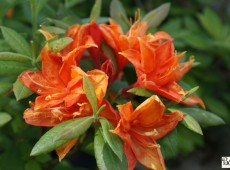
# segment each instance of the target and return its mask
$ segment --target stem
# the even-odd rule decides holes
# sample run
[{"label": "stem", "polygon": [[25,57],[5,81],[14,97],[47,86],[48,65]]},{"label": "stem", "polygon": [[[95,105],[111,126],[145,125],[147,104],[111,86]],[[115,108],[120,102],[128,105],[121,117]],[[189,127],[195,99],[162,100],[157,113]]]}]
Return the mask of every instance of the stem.
[{"label": "stem", "polygon": [[32,51],[33,49],[32,54],[33,62],[37,61],[36,60],[36,57],[38,53],[38,38],[36,34],[37,30],[37,15],[36,4],[35,0],[30,0],[31,9],[32,17],[32,34],[33,44]]}]

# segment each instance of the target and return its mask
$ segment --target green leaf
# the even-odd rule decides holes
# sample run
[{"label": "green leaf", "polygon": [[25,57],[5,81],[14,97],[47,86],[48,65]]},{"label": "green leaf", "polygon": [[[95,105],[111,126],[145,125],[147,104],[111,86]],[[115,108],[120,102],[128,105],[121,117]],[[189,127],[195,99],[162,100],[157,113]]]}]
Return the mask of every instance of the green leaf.
[{"label": "green leaf", "polygon": [[129,23],[130,23],[125,10],[121,2],[119,1],[121,0],[112,0],[111,4],[110,5],[110,14],[111,18],[115,20],[123,29],[123,30],[125,33],[128,29]]},{"label": "green leaf", "polygon": [[0,52],[6,51],[10,51],[12,49],[10,47],[5,40],[0,39]]},{"label": "green leaf", "polygon": [[20,74],[22,71],[30,69],[27,67],[29,66],[27,66],[23,63],[21,63],[13,61],[0,61],[0,75],[9,75]]},{"label": "green leaf", "polygon": [[142,21],[147,22],[148,26],[151,27],[156,27],[162,23],[162,22],[167,16],[169,12],[170,7],[170,3],[165,3],[163,4],[157,8],[151,11],[143,17]]},{"label": "green leaf", "polygon": [[97,100],[95,91],[94,87],[92,83],[86,75],[83,75],[83,89],[85,93],[87,98],[90,103],[93,110],[93,113],[96,114],[97,110]]},{"label": "green leaf", "polygon": [[196,92],[199,88],[199,86],[197,86],[193,88],[186,92],[186,93],[182,98],[182,100],[184,100],[190,96],[192,94]]},{"label": "green leaf", "polygon": [[24,85],[21,83],[19,79],[17,79],[15,83],[13,85],[13,90],[17,101],[18,101],[27,97],[28,97],[34,93]]},{"label": "green leaf", "polygon": [[0,1],[1,2],[0,9],[0,19],[2,19],[5,15],[7,11],[15,5],[18,1],[16,0],[8,0],[6,1]]},{"label": "green leaf", "polygon": [[218,40],[224,40],[226,37],[228,32],[227,31],[222,24],[220,19],[216,13],[210,9],[206,7],[203,14],[199,14],[198,17],[202,25],[211,36]]},{"label": "green leaf", "polygon": [[74,7],[73,6],[85,1],[86,0],[65,0],[65,7],[68,8]]},{"label": "green leaf", "polygon": [[44,27],[43,28],[43,29],[51,33],[56,34],[65,34],[66,30],[62,28],[53,26],[46,26]]},{"label": "green leaf", "polygon": [[118,65],[117,67],[116,55],[114,49],[111,48],[108,44],[104,43],[102,43],[102,47],[101,45],[103,51],[110,60],[112,63],[113,69],[116,74],[117,70]]},{"label": "green leaf", "polygon": [[144,88],[135,87],[137,88],[133,88],[127,91],[128,92],[134,94],[138,96],[147,97],[151,97],[154,93]]},{"label": "green leaf", "polygon": [[63,29],[68,29],[70,25],[69,25],[66,23],[62,21],[55,19],[51,18],[47,18],[49,22],[53,23],[54,25]]},{"label": "green leaf", "polygon": [[93,117],[89,116],[88,117],[84,117],[70,120],[67,121],[59,124],[54,127],[44,134],[37,143],[36,143],[31,152],[31,156],[35,156],[41,154],[49,152],[63,145],[72,139],[73,139],[81,135],[87,131],[93,122],[94,121]]},{"label": "green leaf", "polygon": [[40,14],[39,13],[43,8],[47,2],[47,0],[35,0],[37,1],[36,4],[36,15]]},{"label": "green leaf", "polygon": [[3,61],[12,61],[23,62],[30,61],[31,59],[31,58],[25,55],[19,54],[20,53],[6,52],[0,52],[0,60]]},{"label": "green leaf", "polygon": [[39,163],[35,162],[37,161],[31,160],[25,164],[25,170],[42,170],[41,165],[40,167]]},{"label": "green leaf", "polygon": [[178,151],[177,150],[178,142],[177,133],[177,129],[175,129],[172,131],[164,137],[162,139],[158,140],[158,142],[160,145],[161,151],[164,156],[164,158],[168,158],[175,157]]},{"label": "green leaf", "polygon": [[27,56],[31,56],[31,49],[29,44],[20,34],[13,30],[13,29],[1,26],[2,33],[4,38],[5,39],[12,49],[21,54],[23,54]]},{"label": "green leaf", "polygon": [[210,112],[197,108],[179,108],[181,109],[177,109],[179,110],[187,114],[188,114],[194,118],[201,126],[206,127],[211,126],[215,126],[225,124],[225,122],[221,118],[214,114]]},{"label": "green leaf", "polygon": [[203,135],[202,130],[198,122],[191,116],[187,114],[185,114],[185,116],[181,122],[184,126],[193,131],[201,135]]},{"label": "green leaf", "polygon": [[102,132],[105,140],[108,144],[112,150],[122,162],[123,157],[122,159],[123,153],[123,143],[121,139],[120,140],[119,136],[109,131],[114,129],[114,127],[112,125],[107,119],[101,118],[100,121],[102,128]]},{"label": "green leaf", "polygon": [[102,0],[95,0],[95,3],[91,11],[90,16],[90,20],[96,20],[100,17],[102,2]]},{"label": "green leaf", "polygon": [[4,95],[5,94],[11,90],[13,86],[12,83],[6,82],[0,82],[0,96]]},{"label": "green leaf", "polygon": [[204,35],[199,35],[195,33],[188,32],[184,37],[185,42],[191,46],[195,48],[202,49],[207,49],[211,48],[211,44],[209,40],[208,41],[207,37],[202,36]]},{"label": "green leaf", "polygon": [[0,127],[4,126],[5,124],[9,122],[12,118],[10,114],[9,116],[9,114],[4,112],[0,112]]},{"label": "green leaf", "polygon": [[48,41],[48,43],[49,47],[53,50],[52,51],[56,53],[62,50],[63,49],[69,44],[73,41],[73,39],[69,37],[63,37],[65,38],[55,39],[55,38]]},{"label": "green leaf", "polygon": [[100,128],[99,127],[96,131],[94,141],[94,148],[95,156],[98,168],[100,169],[98,170],[114,170],[112,169],[121,170],[127,170],[127,161],[125,157],[125,155],[123,155],[123,159],[121,162],[119,159],[114,153],[104,139],[102,133],[102,129]]}]

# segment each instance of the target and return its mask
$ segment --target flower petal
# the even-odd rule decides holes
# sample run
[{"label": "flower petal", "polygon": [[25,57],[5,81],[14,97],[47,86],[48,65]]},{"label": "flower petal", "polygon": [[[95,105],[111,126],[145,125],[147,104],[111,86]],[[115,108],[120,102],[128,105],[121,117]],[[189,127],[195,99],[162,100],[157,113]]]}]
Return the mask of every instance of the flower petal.
[{"label": "flower petal", "polygon": [[59,158],[59,163],[61,161],[72,148],[76,143],[78,139],[79,138],[75,138],[71,140],[66,143],[60,147],[56,149],[56,152]]},{"label": "flower petal", "polygon": [[193,106],[198,104],[203,108],[205,109],[205,105],[202,100],[198,97],[193,95],[190,96],[181,102],[184,104],[188,106]]},{"label": "flower petal", "polygon": [[132,115],[132,119],[135,123],[136,120],[137,125],[134,125],[138,127],[139,126],[144,127],[148,127],[152,126],[162,117],[165,107],[158,97],[159,96],[154,95],[152,96],[146,100],[136,108]]}]

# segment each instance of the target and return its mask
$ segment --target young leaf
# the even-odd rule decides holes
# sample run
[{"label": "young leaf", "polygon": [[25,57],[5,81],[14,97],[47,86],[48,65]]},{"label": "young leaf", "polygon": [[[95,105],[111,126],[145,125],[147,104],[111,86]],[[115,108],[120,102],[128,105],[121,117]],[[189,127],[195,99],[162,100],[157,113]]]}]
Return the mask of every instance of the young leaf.
[{"label": "young leaf", "polygon": [[108,144],[112,150],[117,156],[122,162],[123,157],[122,159],[123,153],[123,143],[119,137],[115,134],[109,131],[114,129],[110,122],[107,119],[101,118],[100,121],[102,128],[102,132],[105,140]]},{"label": "young leaf", "polygon": [[179,108],[181,109],[177,109],[183,112],[188,114],[194,118],[201,126],[206,127],[211,126],[215,126],[225,124],[225,122],[221,118],[214,114],[210,112],[197,108]]},{"label": "young leaf", "polygon": [[25,86],[18,80],[20,79],[17,79],[15,83],[13,85],[13,90],[17,101],[18,101],[27,97],[28,97],[33,94],[33,92]]},{"label": "young leaf", "polygon": [[49,22],[53,23],[54,25],[63,29],[68,29],[69,25],[66,23],[62,21],[55,19],[51,18],[47,18]]},{"label": "young leaf", "polygon": [[0,112],[0,127],[4,126],[5,124],[9,122],[12,118],[10,114],[9,116],[9,114],[4,112]]},{"label": "young leaf", "polygon": [[97,110],[97,100],[95,91],[94,87],[92,83],[86,75],[84,75],[83,78],[83,89],[85,93],[87,98],[90,103],[93,110],[93,113],[96,114]]},{"label": "young leaf", "polygon": [[101,11],[102,0],[95,0],[95,3],[91,11],[90,16],[90,20],[97,20],[99,18]]},{"label": "young leaf", "polygon": [[37,143],[36,143],[31,152],[31,156],[35,156],[41,154],[49,152],[63,145],[69,141],[81,135],[86,132],[93,122],[94,121],[93,117],[89,116],[88,117],[84,117],[70,120],[67,121],[59,124],[54,127],[44,134]]},{"label": "young leaf", "polygon": [[12,49],[21,54],[23,54],[27,56],[31,56],[31,49],[29,43],[19,34],[15,31],[13,29],[1,26],[2,33],[4,38],[10,46]]},{"label": "young leaf", "polygon": [[136,87],[138,88],[133,88],[128,90],[127,92],[134,94],[138,96],[147,97],[151,97],[154,93],[144,88],[142,88]]},{"label": "young leaf", "polygon": [[19,54],[20,53],[6,52],[0,52],[0,60],[3,61],[12,61],[23,62],[30,61],[31,59],[31,58],[25,55]]},{"label": "young leaf", "polygon": [[65,29],[53,26],[46,26],[41,29],[43,29],[53,34],[65,34],[66,30]]},{"label": "young leaf", "polygon": [[203,135],[202,130],[198,122],[191,116],[187,114],[186,114],[182,121],[181,122],[184,126],[193,131],[201,135]]},{"label": "young leaf", "polygon": [[151,27],[156,27],[161,24],[164,19],[166,18],[169,12],[170,7],[170,3],[164,3],[164,4],[146,14],[142,20],[142,21],[147,22],[148,26]]},{"label": "young leaf", "polygon": [[100,128],[99,127],[96,131],[94,139],[94,149],[97,165],[99,169],[100,170],[114,170],[112,169],[121,170],[127,170],[127,161],[125,155],[122,156],[122,161],[119,160],[119,159],[114,153],[104,139],[102,133],[102,129]]},{"label": "young leaf", "polygon": [[52,51],[56,53],[62,50],[63,49],[69,44],[73,41],[73,39],[69,37],[63,37],[65,38],[56,39],[48,41],[48,43],[49,47],[53,50]]},{"label": "young leaf", "polygon": [[183,97],[182,101],[183,100],[184,100],[190,96],[192,94],[196,92],[199,88],[199,86],[197,86],[193,88],[188,91],[187,92]]},{"label": "young leaf", "polygon": [[27,70],[28,70],[28,66],[27,66],[23,63],[21,63],[13,61],[0,61],[0,75],[9,75],[20,74],[22,71]]},{"label": "young leaf", "polygon": [[126,12],[122,4],[119,0],[112,0],[111,4],[110,5],[110,14],[111,18],[115,20],[122,27],[124,32],[126,32],[128,29],[129,24],[129,20],[126,14]]}]

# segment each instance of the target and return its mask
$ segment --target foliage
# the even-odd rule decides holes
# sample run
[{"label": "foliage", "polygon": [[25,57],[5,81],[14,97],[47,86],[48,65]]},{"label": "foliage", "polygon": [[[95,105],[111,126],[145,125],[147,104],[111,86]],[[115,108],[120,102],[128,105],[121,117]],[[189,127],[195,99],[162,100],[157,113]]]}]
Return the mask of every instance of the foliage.
[{"label": "foliage", "polygon": [[[228,81],[230,67],[229,50],[230,39],[229,24],[225,24],[229,18],[222,19],[217,14],[218,9],[206,8],[206,4],[215,6],[213,1],[178,2],[164,3],[157,0],[155,4],[148,0],[144,2],[138,1],[129,1],[121,2],[117,0],[108,1],[98,0],[94,1],[76,0],[55,1],[41,0],[28,0],[10,1],[2,0],[0,8],[0,23],[1,27],[0,48],[0,169],[55,169],[73,169],[79,166],[72,157],[82,151],[95,155],[97,161],[93,160],[99,169],[127,169],[127,156],[123,151],[123,138],[121,134],[110,132],[116,129],[118,122],[114,123],[110,116],[105,116],[104,113],[117,112],[110,108],[109,104],[116,110],[116,105],[122,106],[130,100],[136,109],[154,95],[161,95],[160,99],[165,106],[166,117],[175,113],[183,115],[183,119],[176,128],[164,137],[157,141],[161,146],[161,151],[165,159],[171,158],[194,151],[199,146],[205,147],[204,137],[206,128],[230,123],[229,104],[230,103]],[[60,53],[67,48],[76,40],[72,37],[66,36],[66,32],[72,24],[86,24],[93,20],[98,24],[108,23],[110,17],[115,20],[121,27],[125,34],[131,28],[129,17],[133,18],[132,22],[139,20],[147,22],[148,32],[153,34],[159,31],[165,31],[171,35],[177,51],[187,51],[186,56],[180,59],[181,64],[194,60],[188,56],[195,56],[195,62],[192,63],[194,68],[177,83],[185,90],[182,103],[167,97],[171,94],[165,95],[149,88],[136,86],[128,87],[138,80],[137,66],[131,62],[122,69],[118,59],[117,51],[105,40],[101,45],[102,53],[108,57],[108,61],[112,63],[110,68],[116,73],[109,75],[108,90],[104,97],[111,103],[105,102],[101,93],[108,86],[102,87],[98,77],[104,74],[96,72],[91,73],[95,59],[78,61],[83,71],[76,70],[75,74],[83,74],[81,79],[82,85],[81,89],[82,100],[87,103],[91,109],[92,114],[88,114],[83,117],[74,116],[70,120],[63,118],[64,122],[60,121],[49,130],[44,127],[27,125],[23,119],[28,120],[24,111],[33,108],[33,102],[41,94],[35,94],[33,88],[29,88],[19,79],[23,72],[29,69],[29,73],[44,69],[41,51],[46,48],[46,43],[55,55]],[[182,104],[194,94],[199,96],[204,101],[207,111],[197,106],[186,106]],[[60,160],[67,154],[66,158],[59,163],[56,155],[52,151],[56,150]],[[78,141],[74,148],[70,151],[72,147],[71,141],[76,139]],[[94,44],[90,43],[81,48],[88,49],[87,45],[94,47]],[[123,77],[119,79],[118,71],[123,72]],[[53,34],[50,39],[49,35],[43,31]],[[190,10],[182,7],[190,6]],[[225,16],[225,12],[220,15]],[[85,55],[89,51],[81,54]],[[46,37],[45,40],[41,33]],[[104,77],[102,82],[106,81]],[[140,8],[138,12],[137,6]]]}]

